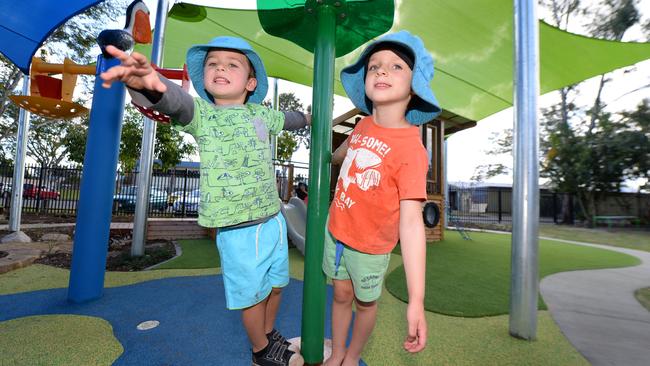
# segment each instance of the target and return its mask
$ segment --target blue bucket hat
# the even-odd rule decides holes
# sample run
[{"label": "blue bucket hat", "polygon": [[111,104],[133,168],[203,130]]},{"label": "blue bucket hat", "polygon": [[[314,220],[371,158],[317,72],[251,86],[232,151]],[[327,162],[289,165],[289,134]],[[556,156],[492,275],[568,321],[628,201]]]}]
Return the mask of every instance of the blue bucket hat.
[{"label": "blue bucket hat", "polygon": [[412,72],[411,88],[414,94],[407,108],[406,115],[407,121],[414,125],[420,125],[432,120],[441,113],[441,108],[429,84],[433,78],[434,71],[433,60],[420,38],[404,30],[396,33],[389,34],[368,45],[355,63],[341,70],[341,81],[348,96],[356,107],[368,114],[372,114],[372,103],[365,94],[365,81],[367,61],[369,57],[378,46],[388,43],[393,43],[405,47],[411,51],[415,57]]},{"label": "blue bucket hat", "polygon": [[213,97],[207,92],[203,86],[204,76],[204,62],[210,48],[222,48],[231,49],[242,52],[249,60],[255,72],[255,76],[257,80],[257,85],[254,91],[248,96],[248,103],[261,103],[267,94],[268,88],[267,76],[261,59],[249,44],[241,38],[226,36],[213,38],[208,44],[196,45],[192,46],[188,51],[186,57],[189,76],[196,91],[204,99],[214,103]]}]

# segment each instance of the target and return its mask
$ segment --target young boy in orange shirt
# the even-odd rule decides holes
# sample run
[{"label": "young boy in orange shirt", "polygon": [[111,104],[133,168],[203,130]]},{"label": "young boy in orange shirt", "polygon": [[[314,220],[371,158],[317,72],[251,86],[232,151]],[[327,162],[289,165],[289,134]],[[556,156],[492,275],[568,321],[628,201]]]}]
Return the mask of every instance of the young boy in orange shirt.
[{"label": "young boy in orange shirt", "polygon": [[[371,115],[360,121],[346,141],[333,153],[332,163],[342,164],[333,201],[330,207],[328,229],[332,237],[326,235],[323,269],[334,285],[334,298],[332,306],[332,354],[324,365],[358,365],[361,353],[375,325],[378,299],[381,294],[384,275],[388,266],[391,252],[399,240],[405,268],[409,297],[407,312],[408,332],[403,345],[408,352],[419,352],[426,346],[427,328],[423,304],[425,275],[425,238],[421,204],[426,198],[426,176],[428,168],[428,156],[422,142],[418,125],[431,121],[441,112],[429,84],[433,76],[433,60],[419,38],[403,31],[383,37],[366,48],[356,63],[343,69],[341,73],[341,81],[349,97],[358,109]],[[356,316],[349,348],[345,346],[352,315],[352,302],[356,302]]]}]

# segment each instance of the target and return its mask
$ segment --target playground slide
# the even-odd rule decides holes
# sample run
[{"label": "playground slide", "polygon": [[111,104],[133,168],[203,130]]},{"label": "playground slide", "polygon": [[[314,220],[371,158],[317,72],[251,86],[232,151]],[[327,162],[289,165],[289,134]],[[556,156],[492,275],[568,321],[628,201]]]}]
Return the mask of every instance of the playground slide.
[{"label": "playground slide", "polygon": [[306,204],[300,199],[292,196],[287,204],[281,203],[281,211],[287,223],[287,233],[292,242],[296,247],[304,256],[305,250],[305,241],[306,219],[307,213]]}]

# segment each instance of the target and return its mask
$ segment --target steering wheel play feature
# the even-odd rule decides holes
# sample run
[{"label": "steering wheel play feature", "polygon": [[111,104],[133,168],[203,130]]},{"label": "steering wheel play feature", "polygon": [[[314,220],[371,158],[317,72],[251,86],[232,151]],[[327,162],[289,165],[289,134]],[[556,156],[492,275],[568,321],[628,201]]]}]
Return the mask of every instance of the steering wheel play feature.
[{"label": "steering wheel play feature", "polygon": [[429,228],[433,228],[439,224],[440,218],[441,213],[440,208],[436,203],[432,202],[428,202],[424,205],[423,212],[423,217],[425,226]]}]

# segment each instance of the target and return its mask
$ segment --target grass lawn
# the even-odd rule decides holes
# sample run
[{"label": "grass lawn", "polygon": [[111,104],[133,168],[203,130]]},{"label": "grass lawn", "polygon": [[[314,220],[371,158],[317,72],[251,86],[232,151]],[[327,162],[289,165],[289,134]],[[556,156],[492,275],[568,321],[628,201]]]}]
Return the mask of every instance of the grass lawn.
[{"label": "grass lawn", "polygon": [[[464,241],[457,232],[446,232],[444,241],[427,246],[427,266],[425,308],[430,311],[443,314],[467,317],[477,317],[507,314],[509,310],[510,266],[510,235],[483,233],[470,233],[472,241]],[[607,250],[544,240],[540,240],[539,258],[540,262],[539,271],[540,279],[551,274],[564,271],[631,266],[641,263],[637,258],[623,254]],[[404,270],[402,266],[387,275],[386,286],[391,294],[404,301],[408,299]],[[540,296],[539,309],[547,309]]]},{"label": "grass lawn", "polygon": [[220,267],[220,258],[214,241],[210,239],[199,239],[195,240],[180,240],[179,243],[182,249],[182,255],[167,262],[157,267],[156,270],[163,269],[186,269],[209,268],[215,268]]},{"label": "grass lawn", "polygon": [[635,291],[635,296],[638,301],[649,311],[650,311],[650,287],[645,288],[639,289]]},{"label": "grass lawn", "polygon": [[631,228],[612,228],[611,230],[606,228],[585,228],[565,225],[541,224],[539,227],[539,235],[545,237],[583,242],[609,245],[626,248],[646,251],[650,251],[650,231],[641,229]]}]

